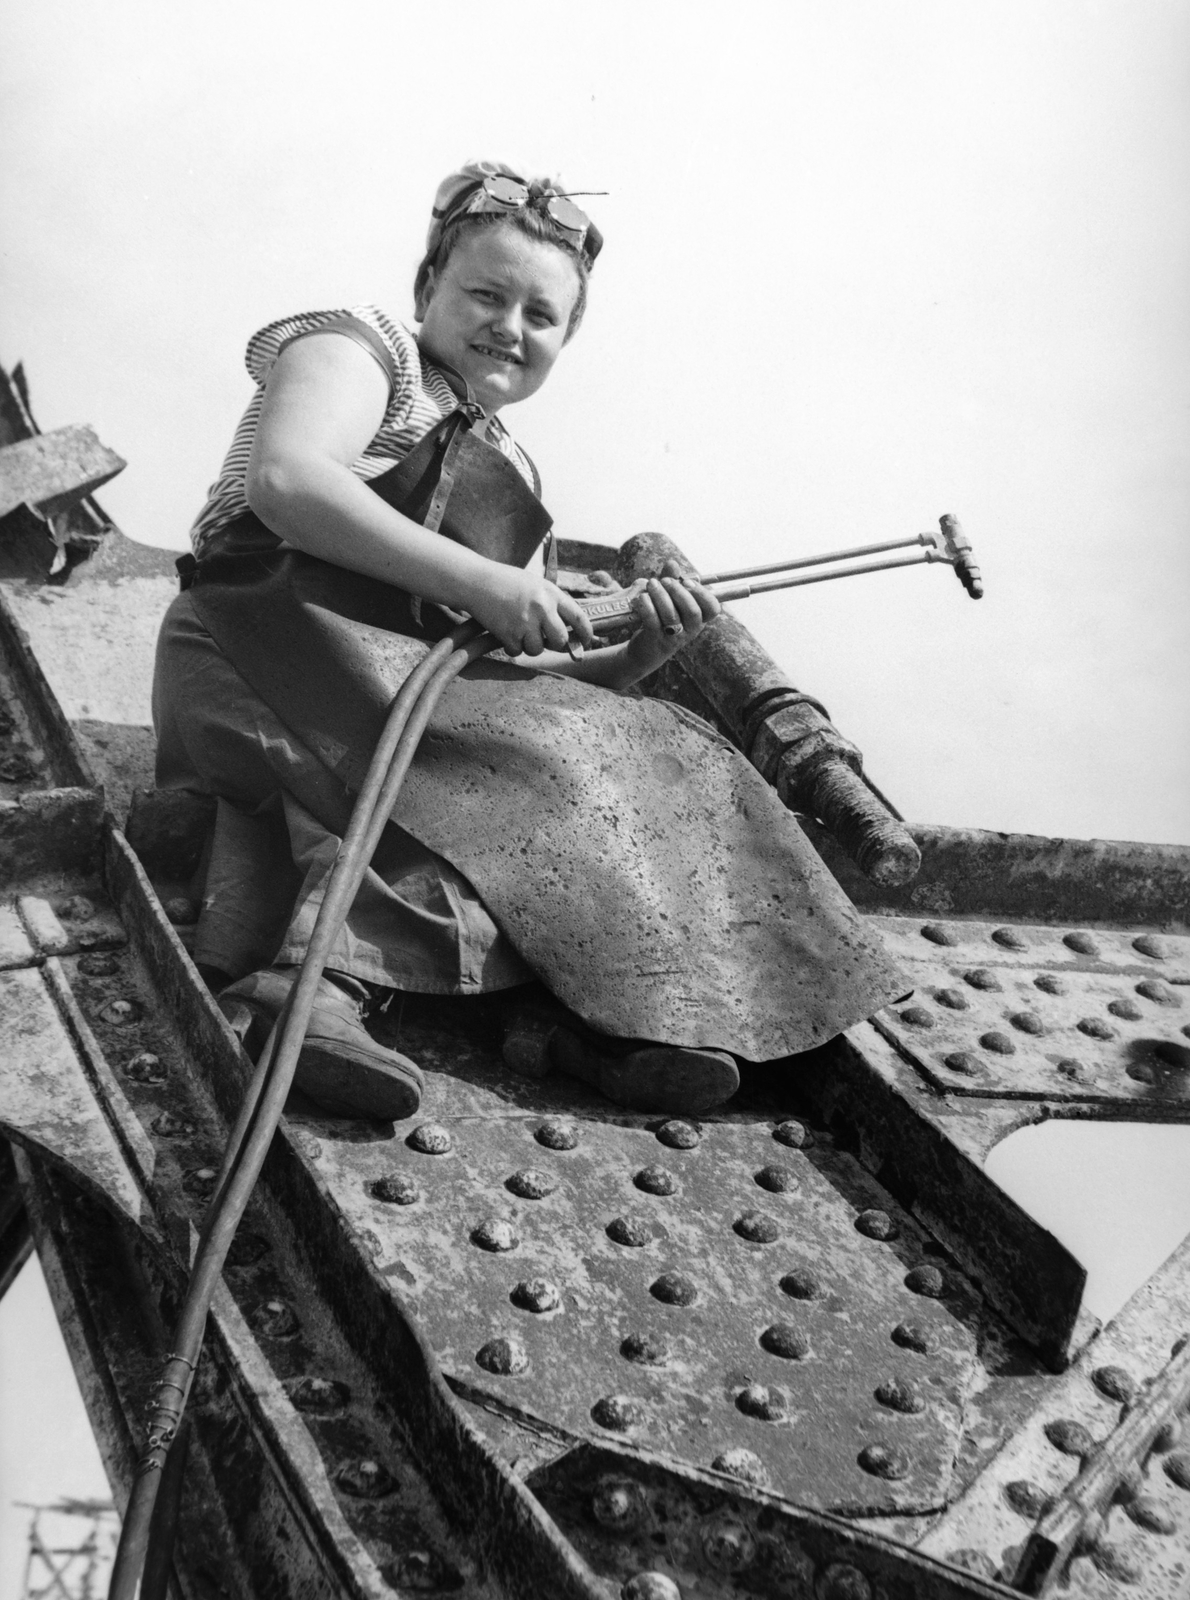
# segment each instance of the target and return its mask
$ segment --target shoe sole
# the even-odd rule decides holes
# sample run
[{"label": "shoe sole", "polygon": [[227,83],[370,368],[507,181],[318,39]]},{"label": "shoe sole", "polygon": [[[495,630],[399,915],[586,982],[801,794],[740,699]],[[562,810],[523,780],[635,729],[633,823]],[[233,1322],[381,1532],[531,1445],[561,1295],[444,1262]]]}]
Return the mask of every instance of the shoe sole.
[{"label": "shoe sole", "polygon": [[657,1045],[638,1050],[621,1059],[604,1061],[599,1076],[599,1090],[609,1099],[626,1108],[641,1111],[691,1115],[706,1111],[727,1101],[739,1088],[739,1071],[732,1057],[724,1052]]}]

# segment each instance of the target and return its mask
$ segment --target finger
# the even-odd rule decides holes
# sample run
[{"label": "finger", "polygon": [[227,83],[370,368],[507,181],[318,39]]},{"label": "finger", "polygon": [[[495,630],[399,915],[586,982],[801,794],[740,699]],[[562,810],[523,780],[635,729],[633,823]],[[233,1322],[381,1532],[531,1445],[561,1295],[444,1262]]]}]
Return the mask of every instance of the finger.
[{"label": "finger", "polygon": [[682,620],[667,588],[660,580],[652,579],[649,584],[648,592],[663,631],[670,637],[682,631]]},{"label": "finger", "polygon": [[520,653],[533,657],[540,655],[545,648],[541,630],[536,627],[530,627],[523,635],[520,646]]},{"label": "finger", "polygon": [[558,610],[565,629],[576,637],[579,643],[586,647],[592,645],[595,637],[591,621],[587,614],[574,598],[563,593],[559,601]]},{"label": "finger", "polygon": [[694,633],[701,629],[704,620],[702,610],[696,597],[691,593],[680,579],[666,577],[663,581],[685,632]]},{"label": "finger", "polygon": [[686,579],[684,583],[687,590],[697,601],[704,621],[708,621],[722,613],[722,604],[714,593],[697,581]]}]

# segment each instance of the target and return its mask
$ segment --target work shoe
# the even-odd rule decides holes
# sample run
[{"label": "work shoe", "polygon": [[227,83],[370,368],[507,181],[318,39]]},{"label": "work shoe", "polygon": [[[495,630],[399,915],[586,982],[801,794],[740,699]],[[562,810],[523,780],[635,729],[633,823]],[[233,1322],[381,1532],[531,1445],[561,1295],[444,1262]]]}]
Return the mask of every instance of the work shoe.
[{"label": "work shoe", "polygon": [[[376,1043],[363,1026],[362,1015],[368,992],[364,985],[344,974],[322,976],[294,1078],[294,1087],[331,1115],[387,1121],[408,1118],[418,1110],[424,1087],[422,1073],[411,1060]],[[262,969],[222,989],[216,1002],[250,1055],[258,1055],[297,978],[297,967]]]}]

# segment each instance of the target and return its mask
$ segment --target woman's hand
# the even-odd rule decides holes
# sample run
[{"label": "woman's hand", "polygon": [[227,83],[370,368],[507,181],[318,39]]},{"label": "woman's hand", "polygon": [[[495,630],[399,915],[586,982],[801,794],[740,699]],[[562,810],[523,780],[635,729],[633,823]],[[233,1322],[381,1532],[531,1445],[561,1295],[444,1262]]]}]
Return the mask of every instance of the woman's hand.
[{"label": "woman's hand", "polygon": [[571,634],[584,646],[592,645],[594,636],[590,621],[576,600],[543,577],[495,562],[485,563],[484,581],[475,586],[464,607],[499,639],[508,655],[540,656],[544,650],[566,651]]},{"label": "woman's hand", "polygon": [[625,665],[633,674],[630,682],[646,675],[687,645],[722,609],[719,600],[695,579],[682,576],[677,562],[667,561],[660,579],[650,579],[645,589],[632,603],[642,625],[625,647]]}]

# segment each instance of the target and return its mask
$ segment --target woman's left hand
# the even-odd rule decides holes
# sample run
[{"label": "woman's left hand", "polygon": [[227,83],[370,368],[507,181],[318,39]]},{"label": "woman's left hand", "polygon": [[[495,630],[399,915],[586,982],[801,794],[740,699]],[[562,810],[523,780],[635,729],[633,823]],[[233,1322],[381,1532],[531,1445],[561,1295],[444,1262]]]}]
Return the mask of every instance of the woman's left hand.
[{"label": "woman's left hand", "polygon": [[626,647],[626,654],[639,675],[650,672],[688,644],[722,609],[719,600],[695,579],[682,575],[678,563],[667,561],[660,577],[652,579],[632,603],[641,625]]}]

